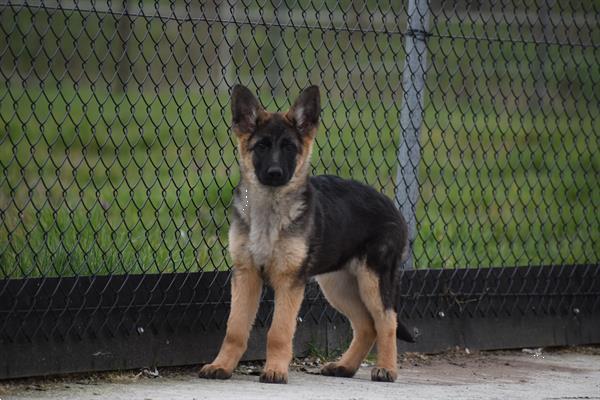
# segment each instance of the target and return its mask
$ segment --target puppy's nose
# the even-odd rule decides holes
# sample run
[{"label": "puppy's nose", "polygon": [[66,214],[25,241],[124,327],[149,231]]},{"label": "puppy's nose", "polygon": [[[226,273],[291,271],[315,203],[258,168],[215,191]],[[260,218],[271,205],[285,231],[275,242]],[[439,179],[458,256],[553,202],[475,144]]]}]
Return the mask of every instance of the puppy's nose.
[{"label": "puppy's nose", "polygon": [[277,166],[272,166],[268,168],[267,173],[270,179],[281,179],[283,175],[283,172],[281,168]]}]

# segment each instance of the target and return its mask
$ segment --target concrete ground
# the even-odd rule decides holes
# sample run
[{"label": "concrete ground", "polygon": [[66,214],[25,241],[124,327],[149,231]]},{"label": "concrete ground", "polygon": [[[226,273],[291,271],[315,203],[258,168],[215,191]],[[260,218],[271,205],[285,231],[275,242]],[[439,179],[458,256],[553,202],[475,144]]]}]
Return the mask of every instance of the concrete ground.
[{"label": "concrete ground", "polygon": [[600,347],[574,349],[468,353],[463,351],[432,355],[411,354],[402,356],[398,382],[392,383],[376,383],[370,381],[370,366],[364,365],[355,378],[349,379],[318,376],[318,362],[311,360],[298,362],[294,367],[287,385],[258,384],[258,367],[248,364],[241,367],[230,381],[212,381],[195,378],[195,368],[159,370],[160,376],[153,379],[154,371],[113,373],[46,379],[32,379],[0,383],[0,399],[91,399],[139,400],[246,399],[438,399],[600,399]]}]

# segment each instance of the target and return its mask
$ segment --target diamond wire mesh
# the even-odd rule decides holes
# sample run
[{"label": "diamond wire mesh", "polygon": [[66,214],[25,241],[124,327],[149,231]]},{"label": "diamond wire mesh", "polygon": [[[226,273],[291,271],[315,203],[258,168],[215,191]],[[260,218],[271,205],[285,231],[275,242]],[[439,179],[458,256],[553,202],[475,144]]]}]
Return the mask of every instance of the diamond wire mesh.
[{"label": "diamond wire mesh", "polygon": [[[0,3],[0,168],[0,273],[3,278],[138,274],[227,270],[226,234],[232,190],[239,178],[229,123],[228,89],[238,81],[256,90],[267,109],[285,109],[302,87],[314,82],[321,86],[324,108],[313,161],[314,173],[332,173],[370,183],[392,197],[406,182],[396,181],[397,151],[403,138],[398,119],[405,92],[402,86],[408,8],[399,2],[305,1],[294,2],[41,1]],[[597,1],[568,3],[546,0],[518,2],[430,2],[428,21],[424,121],[420,131],[419,197],[415,205],[417,229],[413,247],[416,268],[442,268],[591,263],[600,262],[599,108],[600,52],[600,11]]]}]

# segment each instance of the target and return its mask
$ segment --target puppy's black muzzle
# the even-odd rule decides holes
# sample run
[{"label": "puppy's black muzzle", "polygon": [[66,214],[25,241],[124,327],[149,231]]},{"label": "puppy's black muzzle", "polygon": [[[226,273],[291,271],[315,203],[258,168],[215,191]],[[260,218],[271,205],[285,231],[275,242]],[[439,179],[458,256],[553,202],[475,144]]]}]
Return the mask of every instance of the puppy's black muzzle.
[{"label": "puppy's black muzzle", "polygon": [[269,186],[281,186],[287,183],[288,179],[286,179],[284,172],[281,167],[277,166],[270,166],[267,170],[265,175],[262,180],[262,183]]}]

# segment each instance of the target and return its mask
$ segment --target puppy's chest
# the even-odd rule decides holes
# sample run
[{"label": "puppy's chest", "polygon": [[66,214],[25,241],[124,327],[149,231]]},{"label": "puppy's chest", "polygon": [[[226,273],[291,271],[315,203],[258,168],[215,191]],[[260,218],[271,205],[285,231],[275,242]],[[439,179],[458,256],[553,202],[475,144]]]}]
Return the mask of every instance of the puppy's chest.
[{"label": "puppy's chest", "polygon": [[247,235],[247,247],[252,257],[254,265],[261,268],[269,268],[291,263],[299,263],[298,258],[304,257],[305,250],[304,239],[290,233],[289,228],[303,211],[303,207],[300,203],[279,201],[271,198],[259,198],[248,204],[240,210],[243,218],[249,228]]},{"label": "puppy's chest", "polygon": [[272,264],[273,259],[277,252],[276,250],[282,234],[282,228],[285,224],[284,218],[266,207],[256,207],[250,214],[250,230],[248,236],[248,248],[252,256],[255,265],[261,267],[265,267]]}]

